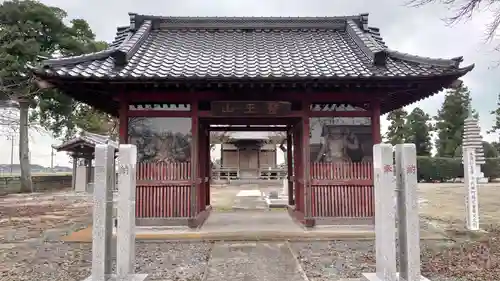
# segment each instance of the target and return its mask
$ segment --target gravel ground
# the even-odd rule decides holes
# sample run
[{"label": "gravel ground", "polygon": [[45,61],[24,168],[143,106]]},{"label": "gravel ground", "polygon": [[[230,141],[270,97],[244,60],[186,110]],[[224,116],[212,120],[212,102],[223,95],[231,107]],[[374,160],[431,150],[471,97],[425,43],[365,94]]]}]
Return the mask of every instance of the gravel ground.
[{"label": "gravel ground", "polygon": [[[453,242],[431,240],[421,241],[422,268],[422,275],[432,280],[474,281],[499,280],[498,274],[500,270],[498,263],[499,248],[496,244],[496,239],[490,239],[488,251],[490,263],[485,265],[479,258],[484,252],[484,241]],[[361,278],[363,272],[375,272],[375,254],[373,241],[339,241],[319,242],[301,242],[291,243],[291,246],[310,281],[336,281],[342,278]]]},{"label": "gravel ground", "polygon": [[56,241],[61,236],[69,232],[78,230],[87,226],[91,221],[91,201],[88,196],[78,196],[69,191],[62,192],[48,193],[16,194],[0,197],[0,242],[5,243],[13,243],[41,241]]},{"label": "gravel ground", "polygon": [[369,241],[332,241],[330,242],[322,241],[308,243],[304,242],[296,242],[290,243],[292,249],[296,254],[301,265],[308,278],[312,281],[335,281],[341,278],[359,278],[363,272],[370,272],[374,271],[375,265],[373,255],[373,242]]},{"label": "gravel ground", "polygon": [[[36,280],[43,281],[48,280],[81,281],[90,275],[91,259],[91,243],[82,244],[74,243],[69,244],[57,243],[46,243],[37,247],[20,246],[7,249],[1,249],[0,264],[0,280],[5,281],[32,281]],[[136,243],[136,262],[135,269],[137,273],[145,273],[150,274],[146,280],[169,281],[201,281],[208,261],[211,245],[206,243]]]}]

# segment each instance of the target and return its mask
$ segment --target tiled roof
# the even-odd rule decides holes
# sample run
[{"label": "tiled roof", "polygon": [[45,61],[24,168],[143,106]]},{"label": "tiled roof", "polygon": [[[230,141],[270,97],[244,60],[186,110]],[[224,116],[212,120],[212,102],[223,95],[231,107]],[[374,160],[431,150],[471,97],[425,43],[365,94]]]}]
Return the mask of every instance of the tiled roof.
[{"label": "tiled roof", "polygon": [[346,78],[425,77],[441,75],[462,75],[471,70],[473,66],[460,68],[461,57],[450,59],[435,59],[420,57],[393,51],[387,48],[377,28],[368,27],[368,14],[346,17],[307,18],[191,18],[159,17],[130,14],[130,26],[118,28],[116,37],[108,50],[81,56],[44,61],[43,68],[35,70],[39,75],[50,76],[121,80],[140,79],[195,79],[202,78],[224,79],[309,78]]},{"label": "tiled roof", "polygon": [[83,132],[79,135],[61,144],[56,146],[55,145],[52,147],[58,151],[69,151],[74,150],[74,145],[81,144],[90,147],[94,147],[98,144],[110,144],[113,148],[118,149],[118,143],[114,141],[108,136],[101,135],[88,132]]}]

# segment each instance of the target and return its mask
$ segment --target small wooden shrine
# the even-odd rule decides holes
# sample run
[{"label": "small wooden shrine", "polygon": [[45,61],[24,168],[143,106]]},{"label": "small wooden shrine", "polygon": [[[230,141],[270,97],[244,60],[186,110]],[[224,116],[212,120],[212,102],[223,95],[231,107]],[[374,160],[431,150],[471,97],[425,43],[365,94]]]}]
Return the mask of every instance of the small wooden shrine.
[{"label": "small wooden shrine", "polygon": [[58,145],[52,145],[52,148],[59,152],[66,151],[72,159],[73,168],[72,169],[72,186],[75,191],[87,191],[87,185],[93,181],[93,171],[92,162],[95,156],[95,146],[99,144],[109,144],[117,149],[118,149],[118,144],[109,137],[84,131],[78,135]]}]

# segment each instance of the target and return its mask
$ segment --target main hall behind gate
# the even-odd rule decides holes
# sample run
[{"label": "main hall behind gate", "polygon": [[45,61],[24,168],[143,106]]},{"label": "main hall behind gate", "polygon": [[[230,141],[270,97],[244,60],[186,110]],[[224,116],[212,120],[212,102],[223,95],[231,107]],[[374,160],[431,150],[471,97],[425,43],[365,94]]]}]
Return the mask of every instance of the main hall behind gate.
[{"label": "main hall behind gate", "polygon": [[185,18],[149,16],[130,14],[130,25],[118,28],[115,40],[105,51],[74,57],[47,60],[34,71],[41,87],[56,87],[68,95],[119,118],[121,143],[136,144],[138,151],[136,214],[139,224],[163,224],[176,220],[196,227],[205,220],[210,210],[211,163],[210,158],[210,132],[216,130],[277,131],[286,132],[287,164],[290,214],[305,225],[371,219],[374,214],[373,171],[372,146],[380,142],[380,115],[435,94],[445,88],[460,85],[459,79],[474,67],[460,67],[463,58],[434,59],[405,54],[387,48],[377,28],[368,27],[368,14],[343,17],[315,18]]}]

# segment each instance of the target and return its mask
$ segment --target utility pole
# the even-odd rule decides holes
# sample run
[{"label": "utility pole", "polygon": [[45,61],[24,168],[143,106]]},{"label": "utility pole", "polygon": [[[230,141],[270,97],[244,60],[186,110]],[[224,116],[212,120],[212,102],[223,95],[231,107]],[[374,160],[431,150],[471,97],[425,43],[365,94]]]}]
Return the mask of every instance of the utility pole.
[{"label": "utility pole", "polygon": [[13,170],[14,154],[14,136],[11,136],[11,146],[10,163],[10,173],[12,177],[13,174]]},{"label": "utility pole", "polygon": [[13,133],[12,135],[8,135],[6,138],[11,141],[10,156],[10,174],[11,176],[13,175],[13,171],[14,153],[14,146],[15,136]]},{"label": "utility pole", "polygon": [[50,167],[52,171],[54,167],[54,158],[55,154],[54,149],[55,148],[51,147],[51,162]]}]

